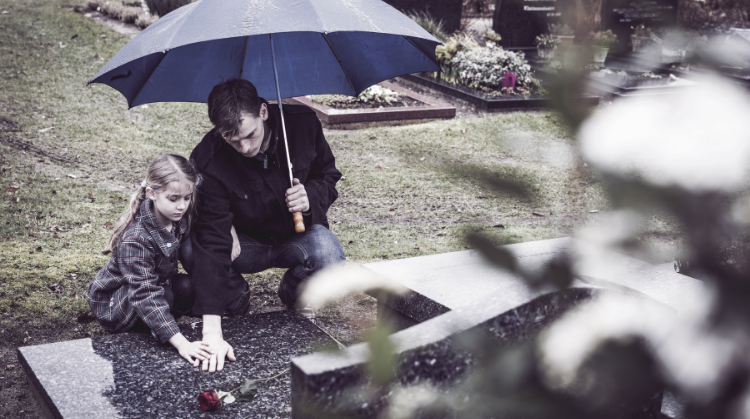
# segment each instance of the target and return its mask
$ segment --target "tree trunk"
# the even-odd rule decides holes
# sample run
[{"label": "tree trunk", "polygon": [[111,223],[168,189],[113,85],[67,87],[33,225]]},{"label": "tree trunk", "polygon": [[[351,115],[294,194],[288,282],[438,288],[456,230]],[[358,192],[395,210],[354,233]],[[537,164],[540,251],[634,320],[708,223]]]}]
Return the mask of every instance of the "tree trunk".
[{"label": "tree trunk", "polygon": [[575,42],[580,43],[588,37],[591,32],[597,32],[601,30],[601,18],[602,0],[576,0],[577,12],[576,11],[577,19],[575,33]]}]

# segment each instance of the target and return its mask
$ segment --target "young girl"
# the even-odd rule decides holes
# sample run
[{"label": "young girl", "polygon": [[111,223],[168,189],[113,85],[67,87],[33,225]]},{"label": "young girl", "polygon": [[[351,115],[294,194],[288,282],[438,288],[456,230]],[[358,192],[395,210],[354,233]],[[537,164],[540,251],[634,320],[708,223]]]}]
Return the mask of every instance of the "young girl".
[{"label": "young girl", "polygon": [[202,341],[189,342],[179,331],[175,318],[190,312],[195,298],[190,275],[177,274],[177,263],[181,238],[188,233],[194,215],[197,174],[191,164],[182,156],[168,154],[157,157],[149,166],[146,178],[139,189],[132,197],[129,205],[120,218],[103,253],[111,255],[109,261],[98,273],[89,288],[87,298],[94,314],[103,328],[111,333],[148,328],[161,343],[168,342],[176,348],[181,356],[196,366],[212,354],[210,347]]}]

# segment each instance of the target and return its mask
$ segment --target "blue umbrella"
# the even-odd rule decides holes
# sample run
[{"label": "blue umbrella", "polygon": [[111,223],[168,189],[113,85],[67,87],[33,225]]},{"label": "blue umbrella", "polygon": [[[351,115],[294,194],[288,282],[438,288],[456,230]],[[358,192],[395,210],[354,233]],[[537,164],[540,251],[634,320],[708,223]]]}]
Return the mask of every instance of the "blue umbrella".
[{"label": "blue umbrella", "polygon": [[[206,102],[211,89],[223,80],[238,77],[252,81],[261,97],[276,97],[281,108],[281,98],[315,94],[341,94],[355,96],[373,84],[400,75],[423,71],[440,71],[435,55],[435,48],[440,42],[409,18],[380,0],[201,0],[180,8],[159,19],[123,47],[88,83],[101,83],[109,85],[123,94],[131,107],[147,103],[173,101]],[[287,145],[282,109],[282,123],[285,145]],[[290,185],[292,181],[291,165],[288,161]]]}]

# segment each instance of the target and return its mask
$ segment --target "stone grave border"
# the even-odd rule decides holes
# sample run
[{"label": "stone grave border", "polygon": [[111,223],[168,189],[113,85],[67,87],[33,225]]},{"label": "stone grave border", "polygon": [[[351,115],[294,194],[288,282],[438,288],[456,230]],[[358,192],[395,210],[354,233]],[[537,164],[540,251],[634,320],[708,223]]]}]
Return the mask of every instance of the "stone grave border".
[{"label": "stone grave border", "polygon": [[[467,88],[468,87],[458,86],[417,73],[407,75],[399,76],[403,79],[432,89],[468,102],[483,110],[493,110],[498,111],[532,109],[544,109],[551,108],[553,103],[549,98],[541,97],[534,97],[526,98],[522,97],[509,99],[496,97]],[[600,97],[596,96],[585,96],[578,99],[581,105],[588,107],[594,107],[598,106]]]},{"label": "stone grave border", "polygon": [[316,103],[305,96],[286,99],[289,103],[306,105],[314,110],[325,128],[342,129],[362,128],[367,126],[398,125],[413,123],[421,123],[439,119],[447,119],[454,118],[456,114],[456,108],[438,99],[417,93],[402,86],[397,85],[388,81],[382,81],[379,85],[407,96],[424,104],[424,106],[392,107],[365,109],[336,109],[323,104]]}]

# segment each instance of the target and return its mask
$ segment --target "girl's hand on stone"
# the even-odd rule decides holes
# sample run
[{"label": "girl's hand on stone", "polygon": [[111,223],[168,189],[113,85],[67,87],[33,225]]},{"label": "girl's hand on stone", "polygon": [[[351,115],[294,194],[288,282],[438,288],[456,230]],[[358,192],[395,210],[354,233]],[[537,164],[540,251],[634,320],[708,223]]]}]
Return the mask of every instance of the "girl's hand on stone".
[{"label": "girl's hand on stone", "polygon": [[232,240],[231,261],[233,261],[239,256],[241,252],[241,248],[236,231],[234,226],[232,226],[230,231],[232,238]]},{"label": "girl's hand on stone", "polygon": [[195,367],[199,366],[201,361],[207,360],[213,355],[213,351],[208,343],[200,341],[189,342],[180,332],[168,340],[178,351],[178,353]]}]

